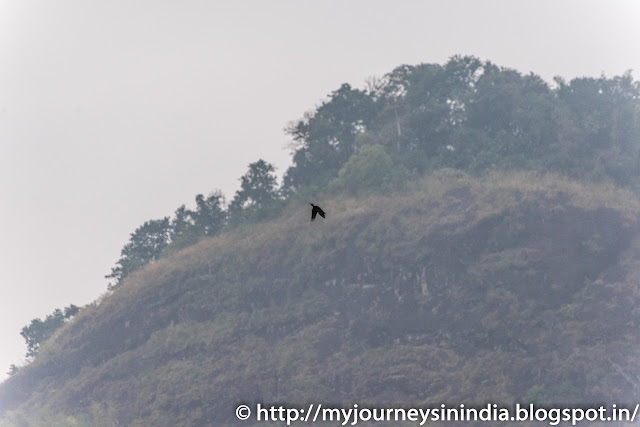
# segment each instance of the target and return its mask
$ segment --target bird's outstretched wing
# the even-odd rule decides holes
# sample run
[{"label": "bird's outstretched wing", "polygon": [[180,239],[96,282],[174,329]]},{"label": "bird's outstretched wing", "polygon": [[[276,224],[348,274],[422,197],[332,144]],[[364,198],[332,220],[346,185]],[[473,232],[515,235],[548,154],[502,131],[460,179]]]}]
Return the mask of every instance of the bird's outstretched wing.
[{"label": "bird's outstretched wing", "polygon": [[325,218],[325,212],[318,206],[311,203],[309,204],[312,206],[311,221],[314,221],[316,217],[317,214],[320,214],[321,217]]}]

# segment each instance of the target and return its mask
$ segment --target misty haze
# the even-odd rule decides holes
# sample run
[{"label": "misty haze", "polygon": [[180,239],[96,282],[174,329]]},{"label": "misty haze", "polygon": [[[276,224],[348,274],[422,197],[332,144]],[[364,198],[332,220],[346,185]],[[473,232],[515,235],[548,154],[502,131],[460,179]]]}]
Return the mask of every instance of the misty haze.
[{"label": "misty haze", "polygon": [[631,1],[506,2],[326,2],[316,5],[287,1],[217,5],[200,3],[111,5],[67,0],[57,3],[0,3],[0,163],[2,207],[1,338],[0,426],[244,426],[301,424],[381,426],[508,425],[635,425],[640,397],[640,86],[637,79],[640,7]]}]

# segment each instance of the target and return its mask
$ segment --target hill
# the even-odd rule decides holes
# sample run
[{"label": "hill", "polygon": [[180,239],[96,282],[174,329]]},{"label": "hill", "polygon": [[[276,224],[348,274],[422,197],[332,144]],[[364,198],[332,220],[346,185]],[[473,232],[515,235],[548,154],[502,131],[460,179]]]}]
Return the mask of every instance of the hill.
[{"label": "hill", "polygon": [[234,412],[238,403],[353,405],[441,405],[529,402],[554,405],[633,404],[640,398],[639,367],[640,200],[630,192],[609,185],[579,183],[554,175],[517,172],[493,172],[480,178],[449,170],[432,173],[395,193],[317,198],[328,218],[310,223],[308,202],[292,196],[279,218],[230,230],[152,263],[126,277],[118,288],[83,310],[40,347],[37,359],[0,385],[0,416],[4,425],[232,425],[238,422]]}]

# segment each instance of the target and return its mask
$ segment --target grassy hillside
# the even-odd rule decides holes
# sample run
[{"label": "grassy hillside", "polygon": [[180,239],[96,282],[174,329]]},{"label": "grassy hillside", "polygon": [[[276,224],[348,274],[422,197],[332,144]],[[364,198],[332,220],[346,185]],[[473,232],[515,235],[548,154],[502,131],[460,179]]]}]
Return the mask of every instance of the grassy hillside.
[{"label": "grassy hillside", "polygon": [[640,397],[639,287],[640,279],[640,201],[630,193],[610,186],[578,184],[555,176],[518,173],[493,173],[481,179],[443,170],[414,183],[401,193],[344,198],[318,197],[328,218],[310,223],[307,200],[292,200],[281,218],[237,229],[204,241],[130,275],[115,291],[84,310],[41,347],[37,360],[0,385],[1,425],[211,425],[236,424],[234,409],[240,403],[402,404],[407,405],[511,403],[516,401],[555,404],[636,403]]}]

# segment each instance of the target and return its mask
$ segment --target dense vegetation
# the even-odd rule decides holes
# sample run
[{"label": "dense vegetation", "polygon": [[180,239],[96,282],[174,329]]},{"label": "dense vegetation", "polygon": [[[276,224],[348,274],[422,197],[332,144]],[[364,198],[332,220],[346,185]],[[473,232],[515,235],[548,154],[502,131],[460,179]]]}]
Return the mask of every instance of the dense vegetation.
[{"label": "dense vegetation", "polygon": [[496,168],[553,171],[581,180],[606,181],[640,192],[640,86],[629,74],[612,78],[581,78],[566,82],[558,76],[553,89],[535,74],[526,75],[471,57],[453,57],[448,63],[398,67],[382,78],[370,80],[363,91],[344,84],[317,108],[289,126],[287,131],[293,140],[293,164],[285,174],[281,188],[277,188],[274,166],[261,159],[249,165],[249,170],[241,179],[242,186],[226,210],[224,197],[218,190],[205,199],[203,195],[196,196],[197,209],[192,211],[183,206],[178,208],[173,219],[150,220],[135,230],[110,275],[112,288],[131,272],[162,256],[233,227],[277,214],[281,201],[296,193],[308,194],[328,186],[332,192],[358,193],[364,190],[396,188],[408,178],[445,167],[476,173]]},{"label": "dense vegetation", "polygon": [[233,422],[233,408],[241,402],[421,404],[531,401],[556,404],[633,403],[640,395],[638,356],[640,242],[638,238],[640,201],[627,192],[603,185],[585,186],[553,176],[515,173],[494,174],[480,180],[455,172],[441,172],[409,185],[403,193],[355,198],[322,198],[331,220],[309,224],[307,208],[293,202],[280,218],[228,232],[206,240],[130,275],[114,293],[84,309],[42,348],[34,361],[0,386],[1,409],[20,408],[4,415],[12,422],[59,419],[86,425],[109,425],[116,420],[122,425],[222,425]]},{"label": "dense vegetation", "polygon": [[353,89],[346,83],[315,111],[291,126],[288,131],[296,143],[293,166],[286,172],[284,191],[312,185],[324,185],[334,179],[353,155],[362,155],[361,148],[367,145],[380,145],[395,162],[411,171],[420,172],[445,166],[470,171],[481,171],[496,167],[556,171],[577,179],[610,180],[621,186],[638,189],[640,173],[638,151],[640,85],[632,79],[630,73],[614,78],[580,78],[567,82],[557,77],[553,89],[535,74],[526,75],[471,57],[454,57],[446,65],[430,64],[400,66],[380,80],[371,80],[366,90]]},{"label": "dense vegetation", "polygon": [[[235,405],[246,402],[412,404],[534,402],[540,404],[632,403],[640,399],[639,358],[640,184],[640,85],[627,76],[556,80],[553,89],[536,75],[523,75],[471,57],[454,57],[445,65],[402,66],[360,90],[343,85],[322,104],[286,129],[293,139],[293,162],[278,189],[273,166],[262,160],[251,164],[230,204],[220,192],[196,196],[194,211],[181,205],[172,217],[148,221],[133,232],[110,276],[110,293],[82,310],[33,350],[33,361],[0,386],[0,408],[8,424],[113,425],[232,425]],[[308,222],[310,195],[329,213],[327,221]]]},{"label": "dense vegetation", "polygon": [[78,313],[79,308],[72,304],[63,310],[57,309],[51,314],[46,316],[44,320],[38,318],[33,320],[30,324],[22,329],[21,334],[25,340],[27,345],[27,357],[35,356],[37,350],[41,344],[45,341],[58,329],[66,322]]}]

